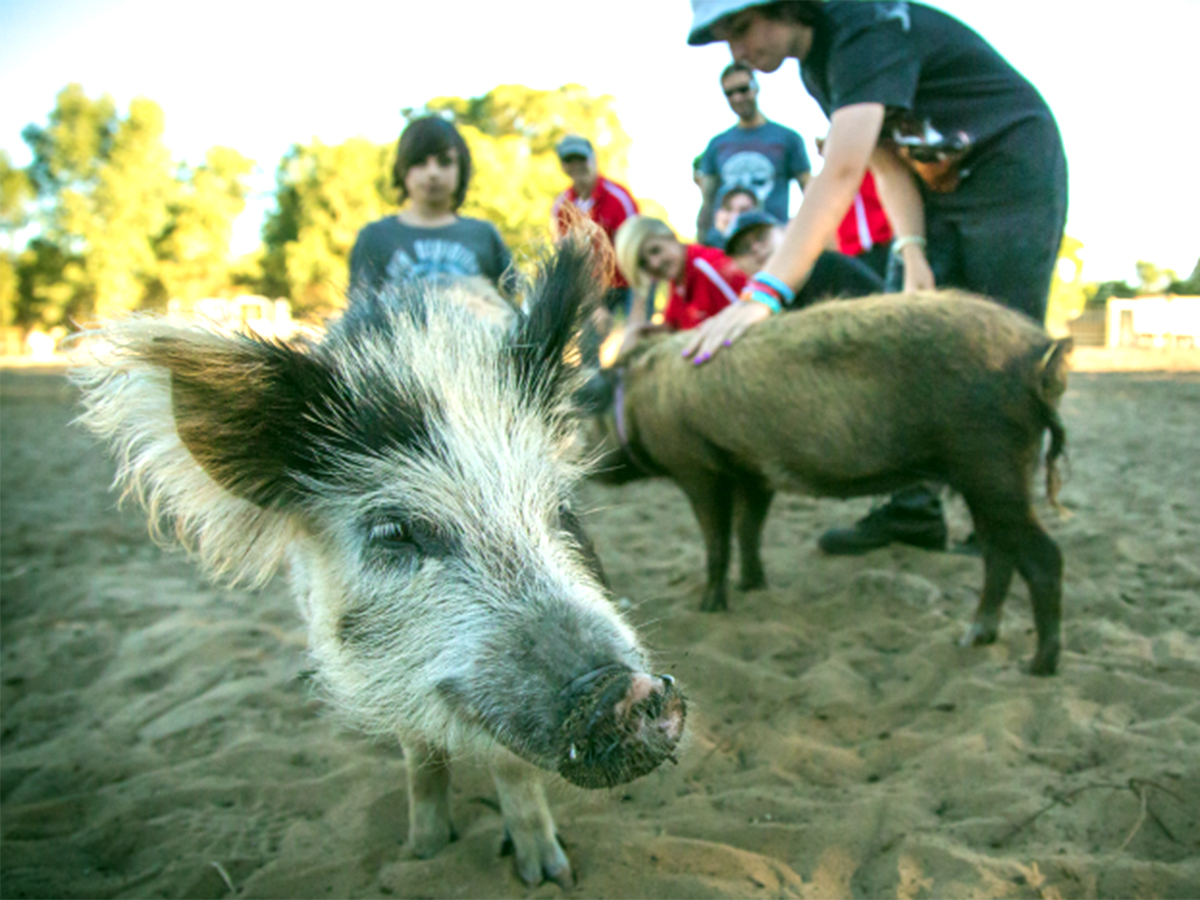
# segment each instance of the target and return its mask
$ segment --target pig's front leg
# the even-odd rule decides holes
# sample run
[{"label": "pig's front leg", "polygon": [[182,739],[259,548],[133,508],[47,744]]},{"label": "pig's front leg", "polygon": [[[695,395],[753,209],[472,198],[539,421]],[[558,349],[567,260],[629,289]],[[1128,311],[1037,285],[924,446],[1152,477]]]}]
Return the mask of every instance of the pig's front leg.
[{"label": "pig's front leg", "polygon": [[557,839],[554,822],[547,802],[539,771],[507,751],[498,749],[491,765],[507,833],[515,855],[518,874],[527,884],[536,885],[548,878],[568,890],[574,883],[569,861]]},{"label": "pig's front leg", "polygon": [[730,559],[733,510],[733,481],[725,475],[705,472],[693,472],[677,476],[677,481],[688,497],[702,532],[706,548],[707,578],[700,610],[706,612],[727,610],[727,584]]},{"label": "pig's front leg", "polygon": [[406,761],[409,791],[409,838],[410,846],[415,855],[422,859],[432,857],[455,837],[450,817],[450,775],[448,754],[444,749],[419,741],[404,741],[402,745]]}]

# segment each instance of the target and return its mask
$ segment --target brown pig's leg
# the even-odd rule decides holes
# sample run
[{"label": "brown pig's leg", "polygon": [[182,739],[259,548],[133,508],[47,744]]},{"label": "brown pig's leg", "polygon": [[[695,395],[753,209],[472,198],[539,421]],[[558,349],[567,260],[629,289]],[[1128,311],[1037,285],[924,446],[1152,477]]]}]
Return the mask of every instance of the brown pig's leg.
[{"label": "brown pig's leg", "polygon": [[738,481],[734,496],[734,519],[740,557],[741,579],[738,587],[743,590],[752,590],[766,587],[766,579],[760,552],[762,531],[774,493],[760,480],[751,476],[747,476]]},{"label": "brown pig's leg", "polygon": [[728,476],[711,473],[691,473],[686,477],[676,477],[688,497],[698,521],[705,541],[707,561],[707,581],[700,611],[711,612],[727,609],[727,581],[731,552],[730,542],[732,525],[733,481]]},{"label": "brown pig's leg", "polygon": [[1036,521],[1031,521],[1016,566],[1029,587],[1038,639],[1038,646],[1030,668],[1031,674],[1045,676],[1055,674],[1061,647],[1061,632],[1062,556],[1057,544],[1043,531]]},{"label": "brown pig's leg", "polygon": [[434,855],[455,837],[451,823],[449,804],[450,774],[448,754],[445,750],[420,741],[402,743],[406,762],[409,790],[409,832],[411,849],[417,857],[424,859]]},{"label": "brown pig's leg", "polygon": [[1004,602],[1009,591],[1015,568],[1014,554],[1003,548],[1003,541],[987,541],[983,527],[976,521],[976,534],[981,546],[984,565],[984,585],[973,621],[962,640],[963,646],[992,644],[996,641]]},{"label": "brown pig's leg", "polygon": [[1062,560],[1060,550],[1038,523],[1029,500],[1027,482],[1020,470],[1014,469],[1007,481],[993,473],[991,486],[984,490],[962,491],[971,510],[983,552],[985,565],[985,584],[974,622],[967,636],[971,643],[989,643],[995,640],[1003,602],[1011,582],[1014,566],[1029,586],[1039,643],[1029,671],[1035,675],[1053,675],[1056,669],[1061,645],[1061,596]]}]

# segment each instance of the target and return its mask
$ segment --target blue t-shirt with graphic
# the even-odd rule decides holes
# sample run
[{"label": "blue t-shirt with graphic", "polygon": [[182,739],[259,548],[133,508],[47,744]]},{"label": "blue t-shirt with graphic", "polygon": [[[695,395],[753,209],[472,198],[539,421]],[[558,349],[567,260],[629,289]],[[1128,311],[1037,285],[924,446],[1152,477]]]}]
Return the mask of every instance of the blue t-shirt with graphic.
[{"label": "blue t-shirt with graphic", "polygon": [[803,140],[797,132],[771,121],[753,129],[735,126],[713,138],[708,145],[701,160],[700,169],[706,175],[720,177],[719,189],[734,184],[750,187],[757,196],[761,207],[781,222],[789,219],[789,181],[812,171]]},{"label": "blue t-shirt with graphic", "polygon": [[376,292],[383,286],[397,286],[420,282],[445,282],[472,276],[486,278],[506,294],[510,294],[516,274],[511,270],[511,253],[493,224],[479,219],[459,217],[451,224],[434,228],[411,226],[393,215],[367,225],[358,235],[350,259],[350,287],[352,292],[365,291]]}]

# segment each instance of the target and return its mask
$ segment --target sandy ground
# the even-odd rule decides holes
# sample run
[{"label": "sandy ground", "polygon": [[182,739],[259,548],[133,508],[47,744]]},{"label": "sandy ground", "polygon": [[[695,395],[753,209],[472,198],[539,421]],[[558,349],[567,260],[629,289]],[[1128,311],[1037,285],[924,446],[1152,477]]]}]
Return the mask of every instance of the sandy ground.
[{"label": "sandy ground", "polygon": [[[892,547],[858,559],[824,559],[815,549],[816,533],[862,515],[870,503],[778,499],[765,535],[769,590],[733,594],[728,614],[699,614],[702,556],[699,534],[682,495],[668,482],[585,488],[589,527],[615,587],[660,660],[691,696],[690,740],[679,762],[612,793],[554,789],[559,830],[577,869],[579,897],[1200,897],[1200,376],[1186,358],[1154,372],[1095,372],[1147,366],[1082,354],[1063,406],[1072,460],[1062,497],[1074,516],[1064,521],[1041,509],[1066,558],[1066,649],[1058,678],[1034,679],[1021,672],[1034,644],[1027,595],[1015,585],[998,644],[989,648],[958,648],[982,577],[978,559]],[[407,854],[404,759],[396,746],[367,741],[340,727],[311,693],[303,632],[281,579],[253,594],[206,583],[182,554],[154,546],[136,508],[117,510],[107,489],[113,466],[71,421],[74,393],[53,369],[0,370],[2,674],[0,894],[6,897],[554,897],[554,884],[527,891],[499,852],[503,830],[488,777],[470,766],[456,770],[453,810],[460,839],[429,862]],[[950,524],[960,538],[970,527],[958,502]]]}]

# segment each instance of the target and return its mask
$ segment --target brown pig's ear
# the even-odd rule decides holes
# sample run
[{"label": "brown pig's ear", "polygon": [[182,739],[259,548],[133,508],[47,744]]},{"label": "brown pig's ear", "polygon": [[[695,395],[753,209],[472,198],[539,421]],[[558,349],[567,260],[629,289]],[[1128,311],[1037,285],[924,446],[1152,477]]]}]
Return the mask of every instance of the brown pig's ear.
[{"label": "brown pig's ear", "polygon": [[330,366],[313,353],[286,344],[171,324],[157,318],[136,318],[89,333],[81,340],[72,377],[81,388],[85,411],[79,421],[105,441],[118,457],[117,482],[146,505],[154,531],[169,522],[180,541],[197,550],[206,566],[219,573],[231,573],[234,580],[262,581],[270,575],[285,549],[294,518],[286,514],[302,504],[313,480],[324,475],[317,461],[330,459],[328,434],[340,424],[330,408],[346,406]]},{"label": "brown pig's ear", "polygon": [[303,493],[296,476],[307,471],[313,456],[311,425],[304,408],[327,387],[329,376],[311,356],[285,345],[236,334],[216,334],[196,329],[168,329],[152,328],[139,340],[125,340],[122,349],[150,372],[157,372],[168,394],[175,431],[192,458],[215,482],[235,496],[264,508],[287,508]]}]

